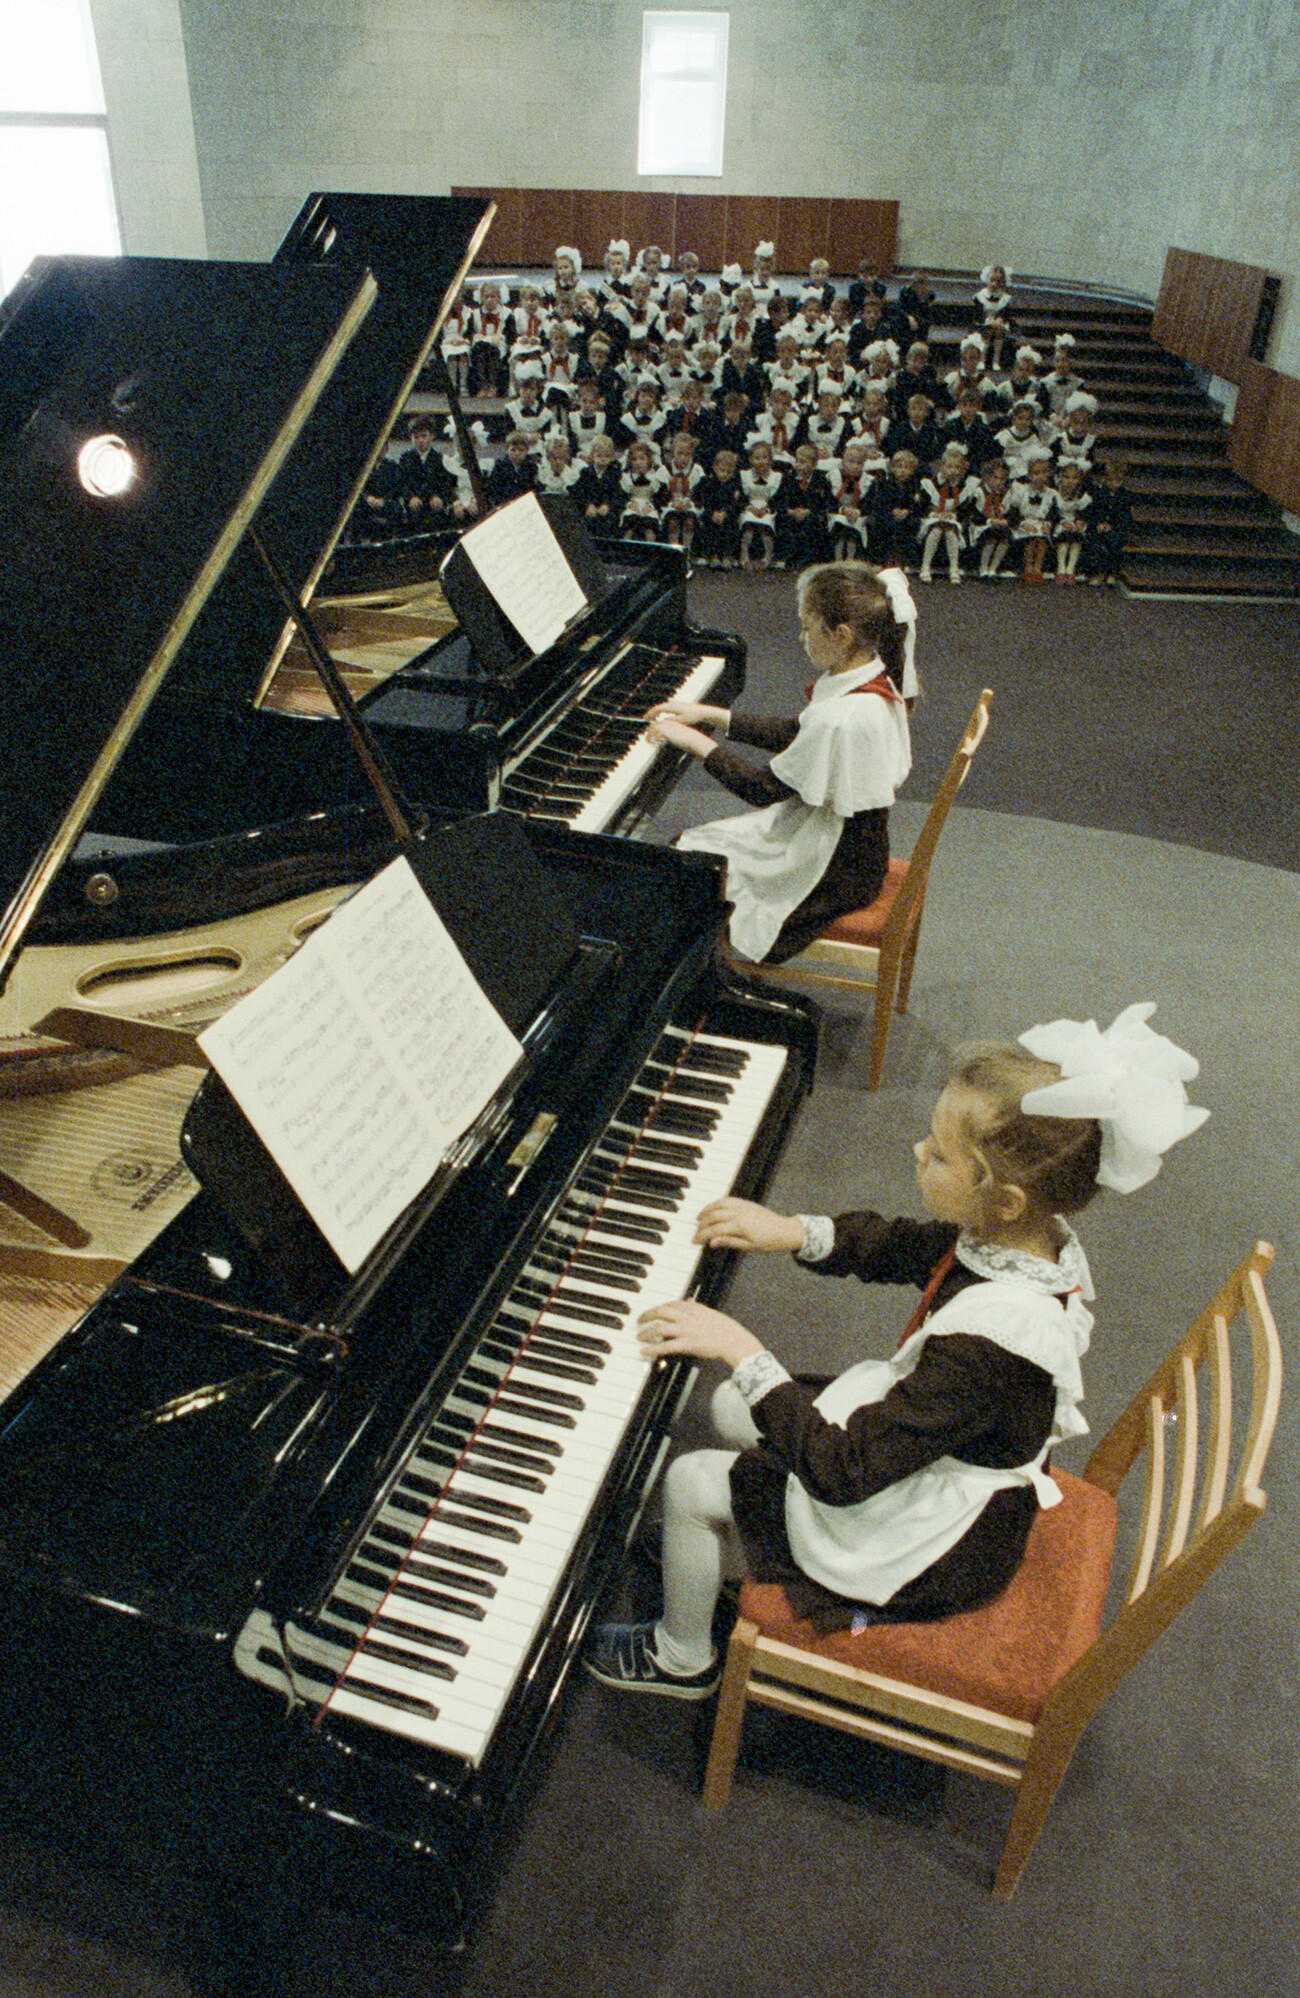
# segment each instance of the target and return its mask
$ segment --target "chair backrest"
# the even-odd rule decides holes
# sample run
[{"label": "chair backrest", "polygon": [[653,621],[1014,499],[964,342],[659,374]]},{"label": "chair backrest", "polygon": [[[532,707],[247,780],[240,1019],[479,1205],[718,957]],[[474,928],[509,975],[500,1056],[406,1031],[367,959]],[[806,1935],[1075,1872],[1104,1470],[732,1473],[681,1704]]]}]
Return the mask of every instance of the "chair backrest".
[{"label": "chair backrest", "polygon": [[[1098,1677],[1097,1699],[1140,1657],[1264,1510],[1265,1496],[1259,1482],[1278,1417],[1282,1376],[1281,1345],[1262,1281],[1275,1257],[1271,1245],[1259,1242],[1096,1448],[1082,1476],[1113,1495],[1141,1458],[1146,1486],[1137,1534],[1137,1549],[1121,1609],[1074,1673]],[[1237,1377],[1249,1375],[1249,1397],[1234,1422],[1234,1358]],[[1166,1448],[1170,1429],[1177,1435],[1172,1453]],[[1204,1404],[1197,1379],[1205,1370]]]},{"label": "chair backrest", "polygon": [[900,884],[884,926],[882,945],[890,944],[919,919],[934,853],[949,811],[967,775],[975,753],[987,729],[994,691],[985,687],[982,691],[909,857],[906,874]]}]

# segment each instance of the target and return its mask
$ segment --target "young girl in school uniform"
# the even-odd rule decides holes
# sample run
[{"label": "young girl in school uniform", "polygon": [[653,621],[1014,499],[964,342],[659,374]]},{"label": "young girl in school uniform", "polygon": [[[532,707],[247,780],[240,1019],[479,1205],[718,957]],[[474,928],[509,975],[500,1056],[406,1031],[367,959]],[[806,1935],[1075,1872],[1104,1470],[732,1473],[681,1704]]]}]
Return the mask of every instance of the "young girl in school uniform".
[{"label": "young girl in school uniform", "polygon": [[742,569],[771,568],[775,553],[777,517],[776,504],[783,473],[774,463],[771,443],[756,437],[750,447],[748,465],[739,475],[745,498],[739,521],[739,561]]},{"label": "young girl in school uniform", "polygon": [[1008,287],[1009,273],[1004,266],[992,264],[981,270],[981,285],[975,295],[975,302],[987,348],[987,362],[992,370],[1001,371],[1005,366],[1004,356],[1010,351],[1013,334],[1012,299]]},{"label": "young girl in school uniform", "polygon": [[654,541],[658,539],[661,497],[664,480],[650,443],[638,440],[630,444],[626,453],[625,469],[620,481],[624,502],[620,528],[621,537],[626,540]]},{"label": "young girl in school uniform", "polygon": [[[649,733],[699,758],[710,775],[756,810],[687,830],[677,843],[684,850],[721,853],[727,861],[726,896],[731,905],[729,943],[745,959],[778,963],[799,952],[837,913],[869,903],[879,890],[888,862],[888,811],[911,763],[907,704],[917,690],[911,656],[915,608],[903,576],[850,561],[805,570],[796,586],[803,648],[817,675],[797,720],[757,718],[702,704],[670,702],[651,712]],[[736,755],[736,741],[777,753],[765,770]],[[712,729],[723,731],[727,739],[714,742]]]},{"label": "young girl in school uniform", "polygon": [[1093,1327],[1091,1274],[1070,1220],[1104,1188],[1125,1194],[1154,1178],[1163,1153],[1205,1121],[1184,1087],[1199,1071],[1195,1059],[1146,1024],[1152,1005],[1129,1006],[1103,1034],[1093,1022],[1057,1021],[1025,1032],[1017,1042],[962,1053],[913,1156],[925,1221],[861,1212],[839,1216],[787,1215],[729,1196],[702,1209],[694,1238],[701,1246],[789,1254],[817,1274],[916,1286],[922,1297],[892,1357],[860,1360],[833,1380],[795,1379],[755,1335],[729,1316],[691,1300],[655,1304],[640,1317],[637,1339],[647,1359],[688,1354],[732,1369],[713,1397],[713,1419],[722,1447],[678,1456],[665,1478],[662,1548],[664,1612],[656,1623],[601,1626],[584,1660],[594,1677],[617,1689],[700,1701],[720,1678],[711,1626],[725,1576],[782,1585],[795,1613],[824,1631],[936,1619],[978,1607],[1000,1594],[1020,1567],[1037,1513],[1061,1502],[1049,1455],[1060,1442],[1086,1434],[1081,1367]]},{"label": "young girl in school uniform", "polygon": [[1051,548],[1057,513],[1056,495],[1050,483],[1052,466],[1049,452],[1041,446],[1029,457],[1024,478],[1012,485],[1011,499],[1016,518],[1013,536],[1022,551],[1022,580],[1027,583],[1044,582],[1045,561]]},{"label": "young girl in school uniform", "polygon": [[1067,460],[1058,467],[1055,519],[1053,535],[1056,550],[1058,583],[1073,584],[1076,580],[1080,556],[1087,529],[1092,500],[1085,486],[1085,469],[1078,461]]},{"label": "young girl in school uniform", "polygon": [[927,506],[920,524],[922,556],[918,579],[930,583],[935,557],[941,550],[947,554],[951,584],[957,585],[962,581],[960,561],[965,540],[964,513],[969,496],[967,454],[960,444],[952,443],[945,447],[932,475],[921,478],[921,489]]},{"label": "young girl in school uniform", "polygon": [[689,431],[679,430],[672,435],[662,494],[661,535],[666,542],[681,546],[689,552],[693,542],[696,521],[700,510],[695,495],[704,475],[702,469],[695,461],[698,438]]}]

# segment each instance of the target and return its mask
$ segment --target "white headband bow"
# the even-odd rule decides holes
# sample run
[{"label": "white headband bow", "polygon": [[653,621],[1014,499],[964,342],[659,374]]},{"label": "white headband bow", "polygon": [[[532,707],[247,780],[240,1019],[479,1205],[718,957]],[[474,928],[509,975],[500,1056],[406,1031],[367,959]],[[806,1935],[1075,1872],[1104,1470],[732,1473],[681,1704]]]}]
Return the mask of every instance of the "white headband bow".
[{"label": "white headband bow", "polygon": [[620,253],[626,262],[630,254],[630,245],[626,239],[612,239],[607,248],[606,257],[615,252]]},{"label": "white headband bow", "polygon": [[754,254],[756,258],[773,258],[775,254],[775,246],[773,241],[762,241],[756,245]]},{"label": "white headband bow", "polygon": [[1196,1130],[1209,1116],[1208,1110],[1190,1105],[1184,1085],[1200,1072],[1197,1059],[1145,1025],[1156,1009],[1152,1001],[1127,1007],[1103,1033],[1093,1021],[1060,1020],[1033,1028],[1018,1038],[1032,1055],[1061,1066],[1062,1080],[1024,1095],[1021,1106],[1026,1113],[1097,1119],[1103,1131],[1099,1184],[1126,1194],[1156,1177],[1164,1151]]},{"label": "white headband bow", "polygon": [[920,691],[915,666],[915,652],[917,608],[903,569],[891,567],[878,570],[878,578],[885,589],[893,617],[904,633],[904,653],[901,691],[905,699],[914,699]]},{"label": "white headband bow", "polygon": [[576,248],[566,245],[558,245],[554,252],[554,261],[558,261],[559,257],[567,257],[572,263],[575,270],[575,275],[580,275],[583,267],[580,253]]}]

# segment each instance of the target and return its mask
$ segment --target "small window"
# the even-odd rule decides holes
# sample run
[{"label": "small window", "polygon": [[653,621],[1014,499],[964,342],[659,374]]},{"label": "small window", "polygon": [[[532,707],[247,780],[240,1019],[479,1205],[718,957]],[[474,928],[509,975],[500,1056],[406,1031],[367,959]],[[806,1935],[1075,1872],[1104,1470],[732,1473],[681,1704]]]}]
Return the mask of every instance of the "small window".
[{"label": "small window", "polygon": [[122,248],[109,154],[106,111],[93,28],[87,0],[0,0],[0,296],[11,288],[35,256],[67,254],[117,255]]},{"label": "small window", "polygon": [[729,14],[725,12],[684,12],[648,11],[644,14],[638,161],[639,175],[720,176],[722,172]]}]

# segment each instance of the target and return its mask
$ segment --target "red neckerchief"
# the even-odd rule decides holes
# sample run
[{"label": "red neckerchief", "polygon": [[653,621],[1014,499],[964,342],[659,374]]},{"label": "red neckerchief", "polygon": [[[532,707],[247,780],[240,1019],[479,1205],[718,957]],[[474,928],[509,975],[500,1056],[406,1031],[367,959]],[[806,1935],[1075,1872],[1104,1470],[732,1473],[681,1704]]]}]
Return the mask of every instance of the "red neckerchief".
[{"label": "red neckerchief", "polygon": [[919,1302],[898,1343],[899,1350],[924,1323],[930,1313],[937,1290],[954,1265],[956,1254],[955,1242],[940,1260],[933,1272]]},{"label": "red neckerchief", "polygon": [[[874,694],[893,703],[901,703],[904,698],[893,686],[886,674],[882,673],[862,685],[847,690],[848,694]],[[811,700],[817,682],[809,682],[805,688],[805,698]]]},{"label": "red neckerchief", "polygon": [[539,315],[530,313],[527,320],[526,337],[531,338],[537,336],[540,320]]}]

